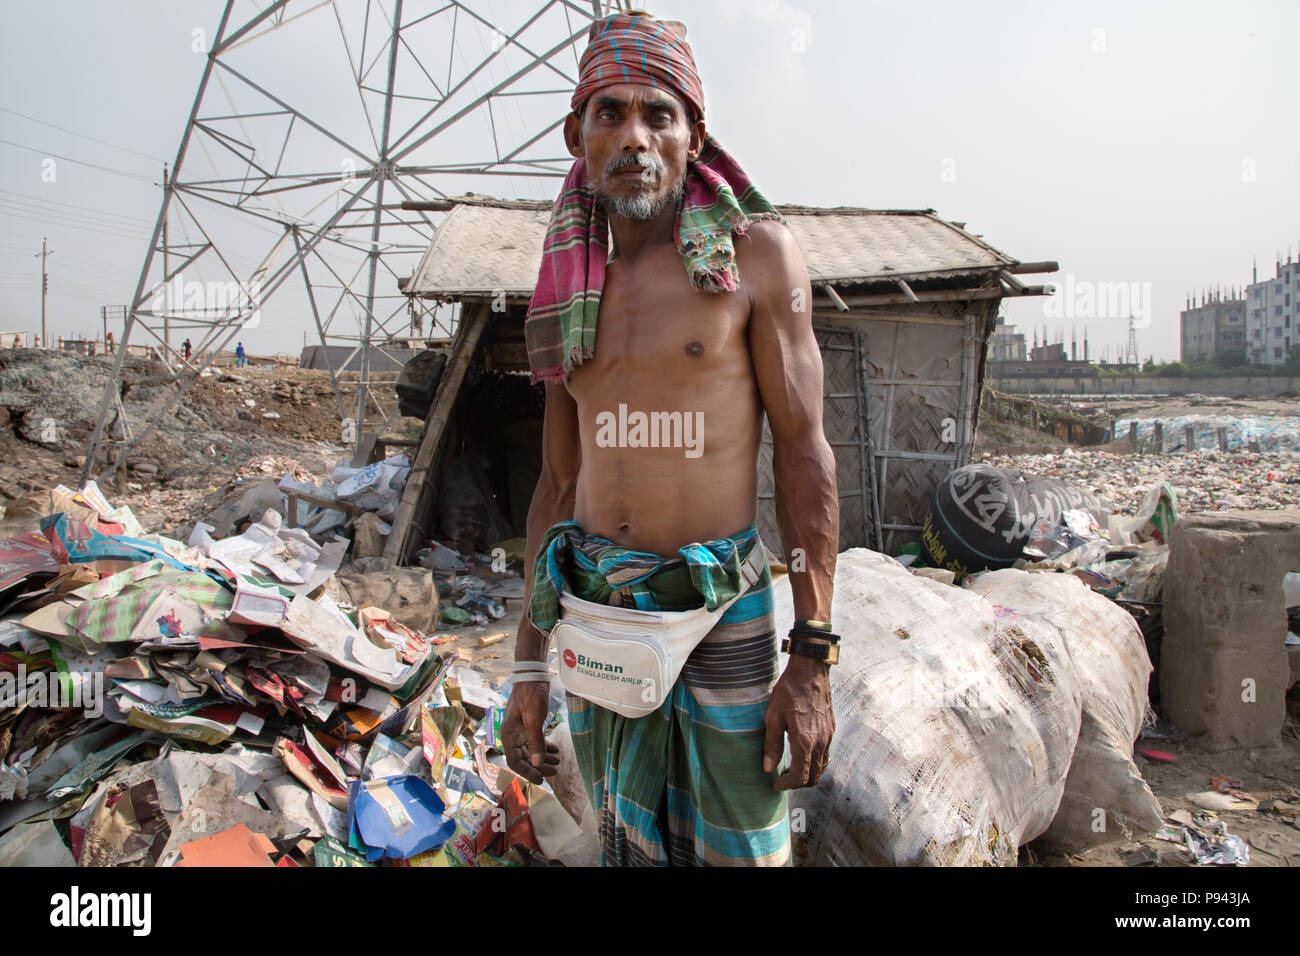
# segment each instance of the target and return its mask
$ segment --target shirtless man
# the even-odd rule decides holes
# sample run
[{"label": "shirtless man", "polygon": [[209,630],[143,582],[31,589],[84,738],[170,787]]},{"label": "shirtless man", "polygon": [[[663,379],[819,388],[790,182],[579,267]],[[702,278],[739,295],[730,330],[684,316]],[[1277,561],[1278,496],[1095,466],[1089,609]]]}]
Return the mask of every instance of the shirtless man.
[{"label": "shirtless man", "polygon": [[[706,148],[705,124],[683,99],[659,85],[617,82],[601,86],[564,123],[569,153],[585,161],[592,188],[608,214],[613,243],[601,293],[593,355],[546,386],[542,471],[527,520],[527,590],[532,595],[538,547],[550,528],[568,520],[624,549],[672,558],[688,543],[726,539],[755,522],[757,459],[765,411],[774,440],[777,517],[787,555],[800,548],[806,561],[791,577],[796,619],[829,623],[839,524],[834,459],[822,429],[822,364],[810,321],[811,286],[800,251],[785,225],[771,219],[755,222],[734,242],[739,289],[713,295],[693,286],[674,240],[675,217],[688,168]],[[583,753],[577,715],[573,715],[574,741],[600,824],[606,862],[786,863],[789,859],[784,790],[816,784],[826,767],[834,726],[827,663],[794,653],[774,686],[777,635],[771,631],[770,596],[765,589],[749,612],[733,618],[732,635],[748,634],[745,656],[758,646],[760,678],[731,698],[688,687],[672,706],[689,710],[716,705],[750,713],[753,727],[726,727],[745,754],[743,769],[733,771],[716,752],[688,755],[686,764],[708,762],[723,779],[724,793],[701,793],[698,782],[675,781],[670,767],[662,806],[645,807],[655,820],[625,820],[621,793],[605,792],[619,762],[602,752]],[[558,750],[542,738],[548,707],[545,683],[515,682],[501,732],[510,768],[536,783],[555,772]],[[699,425],[695,447],[622,447],[608,438],[621,404],[630,413],[676,412]],[[738,825],[731,808],[687,809],[675,802],[765,801],[761,825]],[[518,632],[516,660],[545,660],[549,639],[525,615]],[[641,773],[641,764],[681,760],[675,741],[667,754],[637,753],[621,765],[622,777]],[[710,830],[743,831],[757,828],[752,848],[718,845]],[[707,689],[708,654],[697,650],[682,675]],[[652,715],[621,725],[620,736],[660,716]],[[788,735],[790,768],[777,775]],[[588,704],[605,721],[624,721]],[[585,703],[570,697],[570,713]],[[685,738],[698,736],[687,722]]]}]

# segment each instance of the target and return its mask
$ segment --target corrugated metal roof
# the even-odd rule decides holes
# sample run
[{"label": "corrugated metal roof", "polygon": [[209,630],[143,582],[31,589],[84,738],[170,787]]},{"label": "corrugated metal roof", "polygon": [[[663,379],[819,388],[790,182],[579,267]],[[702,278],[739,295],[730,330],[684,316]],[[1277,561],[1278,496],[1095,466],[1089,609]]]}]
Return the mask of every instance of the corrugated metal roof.
[{"label": "corrugated metal roof", "polygon": [[[896,278],[917,280],[974,275],[1000,269],[1016,261],[929,210],[877,210],[780,206],[802,251],[814,285],[828,283],[839,286],[884,281]],[[531,295],[540,265],[542,243],[551,208],[548,202],[497,201],[477,198],[458,202],[447,214],[406,289],[408,293],[431,297],[490,295],[498,293]]]}]

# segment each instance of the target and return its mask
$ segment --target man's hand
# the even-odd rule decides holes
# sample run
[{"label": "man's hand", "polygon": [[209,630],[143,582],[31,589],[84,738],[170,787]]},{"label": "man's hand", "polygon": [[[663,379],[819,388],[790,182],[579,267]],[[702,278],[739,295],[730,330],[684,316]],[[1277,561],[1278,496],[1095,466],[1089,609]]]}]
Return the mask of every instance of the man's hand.
[{"label": "man's hand", "polygon": [[783,750],[783,735],[789,735],[792,764],[775,782],[774,789],[778,791],[812,786],[818,783],[829,762],[829,750],[835,727],[831,698],[828,664],[801,655],[789,655],[786,669],[773,689],[765,716],[766,734],[762,771],[769,774],[780,761]]},{"label": "man's hand", "polygon": [[554,776],[558,770],[559,747],[544,740],[543,727],[548,714],[549,685],[545,682],[521,682],[513,686],[502,721],[501,734],[508,766],[514,773],[535,784],[542,783],[544,777]]}]

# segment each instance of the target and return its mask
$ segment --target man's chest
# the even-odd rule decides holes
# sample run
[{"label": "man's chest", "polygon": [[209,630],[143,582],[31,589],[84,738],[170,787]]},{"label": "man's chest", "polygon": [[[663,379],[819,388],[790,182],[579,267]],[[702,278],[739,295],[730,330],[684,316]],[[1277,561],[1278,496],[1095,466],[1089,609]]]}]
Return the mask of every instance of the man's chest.
[{"label": "man's chest", "polygon": [[594,372],[618,369],[625,371],[653,370],[658,373],[689,376],[748,358],[747,333],[750,306],[745,293],[711,294],[692,288],[676,250],[669,248],[631,269],[614,261],[608,269],[598,317],[595,357],[581,368]]}]

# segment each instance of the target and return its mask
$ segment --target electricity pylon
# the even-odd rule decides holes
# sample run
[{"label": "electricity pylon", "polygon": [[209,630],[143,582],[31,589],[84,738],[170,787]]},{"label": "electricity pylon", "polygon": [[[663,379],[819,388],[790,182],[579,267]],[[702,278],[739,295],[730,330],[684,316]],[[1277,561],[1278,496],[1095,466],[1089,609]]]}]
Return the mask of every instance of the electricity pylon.
[{"label": "electricity pylon", "polygon": [[[624,0],[539,0],[525,4],[494,0],[283,0],[267,3],[228,1],[211,42],[202,28],[192,31],[192,47],[206,61],[174,161],[165,173],[162,202],[100,408],[82,477],[110,476],[179,403],[185,391],[243,331],[309,315],[321,344],[349,346],[347,358],[328,365],[345,443],[361,442],[388,422],[366,420],[367,397],[373,399],[373,361],[412,319],[397,280],[410,274],[430,242],[441,213],[403,210],[402,202],[429,202],[472,190],[547,199],[570,164],[559,130],[577,79],[577,65],[591,22],[630,5]],[[126,347],[135,339],[163,361],[175,382],[140,420],[129,422],[119,400]],[[355,407],[346,402],[338,373],[356,368]],[[176,336],[196,338],[189,359],[177,350]]]}]

